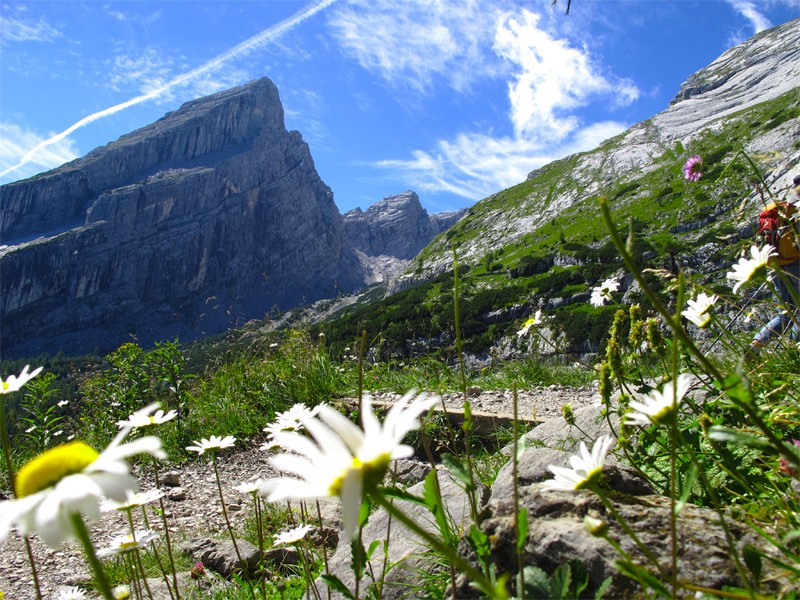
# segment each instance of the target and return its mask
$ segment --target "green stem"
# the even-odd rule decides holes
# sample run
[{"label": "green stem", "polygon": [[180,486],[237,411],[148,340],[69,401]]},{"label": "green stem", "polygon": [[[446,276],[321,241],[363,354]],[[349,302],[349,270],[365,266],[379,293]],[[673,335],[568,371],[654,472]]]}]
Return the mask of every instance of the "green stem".
[{"label": "green stem", "polygon": [[[246,565],[245,565],[238,547],[235,535],[229,519],[224,499],[217,462],[216,452],[212,450],[211,453],[213,466],[224,519],[237,557],[240,568],[244,569]],[[252,597],[255,599],[255,589],[248,579],[247,584]]]},{"label": "green stem", "polygon": [[304,537],[296,546],[301,558],[307,583],[307,594],[309,593],[309,589],[313,593],[315,600],[322,600],[311,570],[311,566],[313,562],[307,540]]},{"label": "green stem", "polygon": [[92,569],[98,587],[107,600],[114,600],[113,593],[108,579],[103,566],[96,554],[90,538],[89,533],[83,520],[79,513],[72,513],[69,518],[76,536],[82,544],[87,561]]},{"label": "green stem", "polygon": [[[670,524],[671,546],[671,575],[670,580],[673,599],[677,598],[678,578],[677,548],[678,544],[676,501],[677,470],[676,465],[677,439],[677,409],[678,405],[677,386],[679,371],[679,344],[671,344],[671,372],[673,397],[672,402],[674,409],[673,416],[668,425],[668,429],[670,437],[670,480],[669,484],[670,500]],[[682,272],[678,279],[677,313],[680,314],[684,304],[684,281]]]},{"label": "green stem", "polygon": [[740,600],[750,599],[754,598],[757,600],[768,600],[768,598],[759,594],[755,595],[744,595],[740,593],[721,590],[710,588],[684,582],[683,587],[688,590],[702,593],[708,595],[716,596],[722,598],[726,598]]},{"label": "green stem", "polygon": [[212,450],[211,454],[214,471],[223,514],[227,529],[231,538],[236,555],[240,566],[243,566],[243,561],[236,540],[234,532],[229,519],[224,499],[217,463],[216,453]]},{"label": "green stem", "polygon": [[432,549],[444,555],[463,573],[473,582],[490,598],[498,600],[508,598],[503,589],[494,587],[489,579],[479,570],[440,539],[425,529],[394,505],[378,493],[372,495],[373,500],[408,529],[430,545]]},{"label": "green stem", "polygon": [[123,559],[127,567],[128,578],[131,583],[131,587],[133,594],[137,600],[143,600],[143,596],[140,582],[138,577],[133,558],[131,555],[127,553],[123,555]]},{"label": "green stem", "polygon": [[42,600],[42,596],[38,574],[35,564],[35,562],[29,537],[25,534],[24,541],[27,555],[34,583],[35,591],[37,600]]},{"label": "green stem", "polygon": [[359,350],[358,365],[358,402],[359,418],[362,413],[363,383],[364,357],[366,342],[366,330],[362,330]]},{"label": "green stem", "polygon": [[[177,578],[173,555],[169,530],[163,496],[159,498],[160,514],[164,528],[165,539],[172,577],[173,587],[176,599],[180,600],[180,594],[178,586]],[[153,456],[153,464],[156,489],[160,490],[159,472],[157,459]]]},{"label": "green stem", "polygon": [[591,485],[586,489],[591,489],[598,497],[623,530],[631,539],[642,553],[656,568],[661,575],[665,575],[661,566],[657,558],[643,542],[639,538],[634,530],[630,526],[624,518],[616,509],[613,504],[602,492],[597,485]]},{"label": "green stem", "polygon": [[8,436],[5,413],[5,403],[0,401],[0,438],[2,441],[3,452],[10,488],[16,497],[15,478],[15,472],[10,452],[10,444]]},{"label": "green stem", "polygon": [[[261,508],[261,501],[257,490],[252,493],[254,503],[257,528],[259,555],[259,559],[263,562],[264,552],[263,519],[263,514]],[[263,564],[262,562],[260,573],[259,572],[260,586],[262,591],[262,595],[266,598],[265,576]]]},{"label": "green stem", "polygon": [[[671,314],[652,290],[628,252],[624,243],[615,227],[611,217],[606,198],[600,198],[601,211],[609,234],[623,261],[628,269],[636,280],[656,311],[661,315],[674,334],[698,361],[707,373],[713,377],[724,393],[728,390],[724,387],[725,377],[699,349],[683,328],[678,318]],[[797,459],[792,453],[788,451],[769,426],[765,423],[756,407],[733,396],[729,395],[730,400],[750,417],[751,421],[774,446],[777,451],[793,464],[797,464]]]},{"label": "green stem", "polygon": [[466,380],[463,353],[463,342],[460,324],[460,309],[459,305],[460,291],[456,245],[452,245],[454,272],[454,318],[457,354],[460,373],[460,381],[464,402],[464,453],[466,460],[470,488],[467,493],[472,520],[475,524],[480,525],[481,520],[476,499],[477,487],[474,476],[474,472],[472,463],[471,444],[472,423],[470,402],[467,397]]},{"label": "green stem", "polygon": [[[327,545],[327,536],[326,534],[322,546],[323,557],[325,569],[325,574],[330,574],[328,558]],[[323,522],[319,500],[315,501],[316,506],[317,514],[320,525],[320,531],[324,533],[324,522]],[[332,599],[331,598],[331,590],[329,586],[326,586],[328,600]]]},{"label": "green stem", "polygon": [[677,574],[678,570],[677,561],[677,525],[676,502],[676,437],[674,429],[678,425],[674,423],[669,427],[671,441],[670,464],[670,523],[671,545],[671,587],[673,599],[677,597]]},{"label": "green stem", "polygon": [[140,552],[138,549],[133,551],[135,554],[133,558],[135,564],[138,568],[141,578],[148,595],[148,598],[153,599],[153,595],[148,582],[146,576],[141,558]]}]

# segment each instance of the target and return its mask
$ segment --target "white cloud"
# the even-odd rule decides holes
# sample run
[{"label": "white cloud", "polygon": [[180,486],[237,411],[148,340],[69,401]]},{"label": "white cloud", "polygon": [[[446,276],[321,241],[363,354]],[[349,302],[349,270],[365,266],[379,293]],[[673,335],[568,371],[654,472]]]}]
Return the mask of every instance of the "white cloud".
[{"label": "white cloud", "polygon": [[[33,132],[22,128],[14,124],[0,123],[0,172],[4,170],[17,162],[19,158],[46,139]],[[19,169],[9,181],[25,178],[56,167],[66,162],[73,160],[79,156],[72,140],[67,139],[51,145],[36,154],[35,158],[23,168]]]},{"label": "white cloud", "polygon": [[771,23],[764,15],[759,12],[755,2],[748,0],[726,0],[732,6],[735,11],[747,19],[753,27],[753,34],[772,27]]},{"label": "white cloud", "polygon": [[409,2],[405,0],[389,0],[379,3],[365,0],[352,2],[336,9],[329,20],[333,35],[346,53],[357,60],[362,67],[393,85],[425,93],[441,82],[458,91],[466,91],[475,80],[495,75],[499,66],[490,51],[492,30],[499,10],[492,4],[475,0],[463,1],[437,0],[430,2]]},{"label": "white cloud", "polygon": [[597,147],[601,142],[624,131],[628,125],[622,122],[603,121],[575,131],[569,139],[560,144],[546,146],[525,138],[504,137],[498,138],[480,134],[461,134],[453,141],[440,141],[435,150],[429,152],[418,150],[407,160],[384,160],[374,165],[394,172],[391,177],[413,187],[420,192],[448,192],[475,201],[486,197],[491,194],[524,181],[529,172],[565,156]]},{"label": "white cloud", "polygon": [[[176,99],[169,82],[188,68],[186,58],[169,52],[162,52],[154,47],[148,47],[133,53],[126,46],[125,50],[105,62],[108,73],[105,85],[116,92],[150,94],[157,93],[155,100],[159,103],[174,103]],[[248,79],[247,72],[233,66],[223,71],[204,73],[188,83],[181,91],[181,96],[191,98],[209,95],[221,90],[233,87]],[[164,90],[160,95],[157,90]]]},{"label": "white cloud", "polygon": [[37,41],[42,42],[52,42],[62,37],[62,33],[43,18],[33,19],[27,12],[27,8],[22,6],[7,5],[3,4],[3,14],[0,14],[0,41],[4,44],[10,41],[19,42]]},{"label": "white cloud", "polygon": [[144,93],[160,88],[172,77],[176,67],[174,59],[170,56],[165,56],[152,46],[143,49],[137,53],[125,52],[117,55],[112,59],[107,59],[106,64],[108,74],[104,81],[105,85],[115,91],[127,91],[133,87]]},{"label": "white cloud", "polygon": [[107,15],[116,20],[128,24],[136,22],[146,25],[150,25],[162,18],[162,9],[157,9],[148,14],[141,15],[134,12],[125,12],[118,10],[112,9],[110,5],[104,5],[104,9]]},{"label": "white cloud", "polygon": [[511,104],[511,118],[516,135],[539,140],[561,140],[579,126],[579,120],[570,111],[588,103],[590,97],[600,94],[610,94],[616,103],[627,104],[639,97],[639,90],[631,82],[623,81],[616,85],[603,76],[593,65],[588,50],[573,48],[566,39],[557,39],[539,26],[539,15],[523,9],[519,15],[506,15],[497,25],[495,49],[505,59],[514,64],[513,81],[509,83],[509,97]]},{"label": "white cloud", "polygon": [[440,140],[432,150],[413,151],[411,158],[380,161],[374,165],[388,173],[390,177],[425,193],[448,192],[474,201],[525,180],[529,172],[561,157],[595,148],[601,141],[625,131],[627,124],[611,120],[583,123],[577,111],[595,101],[611,107],[627,105],[639,98],[641,92],[633,82],[605,74],[586,48],[578,47],[540,26],[540,16],[523,8],[520,12],[499,14],[491,29],[494,35],[493,52],[504,61],[508,75],[509,122],[514,132],[509,136],[495,136],[482,133],[463,133],[451,140]]}]

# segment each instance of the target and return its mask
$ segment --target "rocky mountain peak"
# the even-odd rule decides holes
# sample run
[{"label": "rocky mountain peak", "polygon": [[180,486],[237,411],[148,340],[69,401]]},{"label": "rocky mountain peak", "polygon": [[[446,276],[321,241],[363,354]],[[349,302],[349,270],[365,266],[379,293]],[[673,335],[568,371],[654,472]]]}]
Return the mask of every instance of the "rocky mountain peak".
[{"label": "rocky mountain peak", "polygon": [[308,148],[299,133],[286,131],[277,87],[266,78],[188,103],[153,123],[46,174],[0,187],[3,245],[0,249],[0,320],[4,356],[63,350],[71,352],[106,351],[132,338],[144,344],[177,336],[185,340],[217,332],[271,311],[358,288],[364,283],[363,269],[348,239],[331,191],[318,176]]},{"label": "rocky mountain peak", "polygon": [[691,75],[671,102],[670,107],[658,116],[660,126],[677,140],[701,128],[712,120],[720,118],[788,92],[797,87],[800,80],[800,18],[777,27],[763,31],[744,42],[728,50],[708,66]]},{"label": "rocky mountain peak", "polygon": [[437,235],[448,228],[464,215],[465,210],[431,215],[422,207],[418,195],[413,191],[407,191],[401,194],[387,197],[371,206],[365,211],[357,208],[345,213],[343,217],[348,236],[355,248],[370,256],[388,255],[403,260],[408,260],[412,258]]}]

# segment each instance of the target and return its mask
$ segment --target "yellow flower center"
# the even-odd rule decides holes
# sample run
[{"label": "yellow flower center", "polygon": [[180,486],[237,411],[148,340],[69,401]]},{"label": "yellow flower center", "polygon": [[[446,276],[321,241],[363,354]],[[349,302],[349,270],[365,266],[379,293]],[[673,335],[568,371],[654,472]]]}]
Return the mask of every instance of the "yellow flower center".
[{"label": "yellow flower center", "polygon": [[139,548],[140,546],[139,542],[132,539],[128,539],[121,542],[118,548],[120,552],[127,552]]},{"label": "yellow flower center", "polygon": [[386,474],[390,461],[390,454],[382,454],[363,465],[364,475],[364,490],[373,490],[382,482]]},{"label": "yellow flower center", "polygon": [[590,471],[585,479],[577,484],[575,487],[575,490],[579,490],[589,488],[595,484],[602,476],[602,467],[597,467]]},{"label": "yellow flower center", "polygon": [[60,445],[44,452],[25,464],[19,471],[16,478],[16,489],[17,497],[21,498],[38,492],[54,485],[66,476],[80,472],[87,466],[96,460],[99,455],[98,452],[82,441],[76,441]]},{"label": "yellow flower center", "polygon": [[365,493],[374,489],[382,482],[387,470],[390,460],[390,454],[383,454],[366,463],[357,457],[354,457],[351,465],[336,478],[330,485],[329,492],[332,496],[340,496],[345,477],[350,471],[357,470],[361,472],[363,484],[363,492]]}]

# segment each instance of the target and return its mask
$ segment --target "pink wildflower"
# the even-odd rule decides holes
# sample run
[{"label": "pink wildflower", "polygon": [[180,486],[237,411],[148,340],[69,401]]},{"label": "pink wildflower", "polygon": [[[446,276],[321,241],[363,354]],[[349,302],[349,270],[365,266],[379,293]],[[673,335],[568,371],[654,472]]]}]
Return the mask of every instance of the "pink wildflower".
[{"label": "pink wildflower", "polygon": [[684,176],[686,180],[694,182],[698,181],[702,175],[702,170],[703,161],[702,157],[698,155],[694,155],[687,160],[683,167]]},{"label": "pink wildflower", "polygon": [[204,565],[201,561],[197,561],[192,568],[189,576],[193,579],[197,579],[202,578],[205,574],[205,570]]},{"label": "pink wildflower", "polygon": [[[795,467],[788,462],[785,457],[780,457],[780,461],[779,470],[785,474],[793,477],[797,475],[797,471]],[[795,439],[791,441],[796,447],[800,447],[800,440]]]}]

